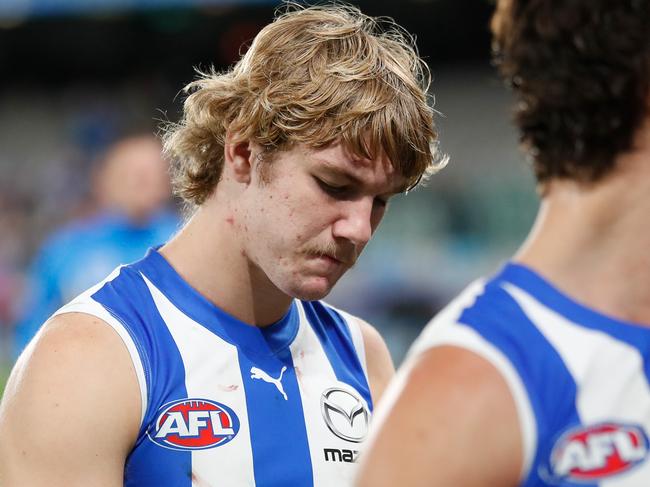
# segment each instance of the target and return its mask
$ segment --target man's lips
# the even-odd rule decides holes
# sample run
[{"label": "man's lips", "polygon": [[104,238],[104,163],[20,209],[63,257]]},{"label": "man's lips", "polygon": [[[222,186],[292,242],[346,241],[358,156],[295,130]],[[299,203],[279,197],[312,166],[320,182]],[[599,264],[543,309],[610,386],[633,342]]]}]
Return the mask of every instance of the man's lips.
[{"label": "man's lips", "polygon": [[345,262],[333,256],[329,255],[323,255],[323,257],[332,261],[339,264],[345,264]]},{"label": "man's lips", "polygon": [[317,254],[311,256],[312,259],[325,265],[330,268],[334,268],[349,267],[350,265],[345,261],[341,259],[331,255],[327,254]]},{"label": "man's lips", "polygon": [[318,248],[314,248],[307,251],[308,257],[317,258],[321,257],[333,263],[335,263],[349,267],[352,267],[356,261],[356,252],[354,248],[350,247],[349,248],[341,247],[332,244]]},{"label": "man's lips", "polygon": [[327,258],[333,261],[343,265],[349,266],[353,265],[354,261],[352,258],[338,255],[340,256],[329,254],[322,254],[322,256]]}]

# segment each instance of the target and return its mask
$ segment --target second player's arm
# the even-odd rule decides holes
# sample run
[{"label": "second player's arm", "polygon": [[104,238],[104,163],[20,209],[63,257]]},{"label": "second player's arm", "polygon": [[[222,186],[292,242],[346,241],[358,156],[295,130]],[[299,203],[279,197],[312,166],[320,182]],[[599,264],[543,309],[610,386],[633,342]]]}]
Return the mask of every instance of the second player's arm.
[{"label": "second player's arm", "polygon": [[452,487],[506,487],[518,485],[522,467],[522,445],[517,412],[508,387],[499,372],[486,360],[467,350],[450,346],[442,346],[431,349],[410,362],[388,389],[382,403],[373,420],[371,436],[361,461],[358,487],[385,487],[392,486],[427,487],[431,486]]},{"label": "second player's arm", "polygon": [[124,461],[137,436],[141,411],[141,399],[136,374],[127,350],[117,333],[104,322],[86,314],[70,313],[53,318],[23,354],[16,365],[7,384],[0,410],[0,483],[5,487],[119,487],[123,486]]}]

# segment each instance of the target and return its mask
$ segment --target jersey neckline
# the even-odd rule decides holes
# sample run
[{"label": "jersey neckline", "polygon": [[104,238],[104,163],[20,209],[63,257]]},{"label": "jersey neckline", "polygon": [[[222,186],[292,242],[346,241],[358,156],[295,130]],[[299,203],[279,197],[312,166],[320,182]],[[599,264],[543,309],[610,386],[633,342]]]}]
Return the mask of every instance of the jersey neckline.
[{"label": "jersey neckline", "polygon": [[[270,355],[276,354],[287,348],[294,340],[298,331],[300,320],[297,304],[295,298],[291,303],[289,310],[280,320],[264,327],[259,327],[243,322],[220,308],[211,302],[185,281],[158,250],[160,247],[150,248],[144,258],[133,265],[134,269],[142,273],[181,311],[195,321],[227,341],[255,354]],[[217,274],[214,279],[219,279]]]},{"label": "jersey neckline", "polygon": [[499,273],[495,276],[494,281],[507,281],[531,295],[537,301],[550,308],[574,322],[587,327],[607,332],[614,335],[641,334],[650,337],[650,325],[625,321],[595,310],[573,299],[563,292],[532,268],[520,263],[509,261],[503,267]]}]

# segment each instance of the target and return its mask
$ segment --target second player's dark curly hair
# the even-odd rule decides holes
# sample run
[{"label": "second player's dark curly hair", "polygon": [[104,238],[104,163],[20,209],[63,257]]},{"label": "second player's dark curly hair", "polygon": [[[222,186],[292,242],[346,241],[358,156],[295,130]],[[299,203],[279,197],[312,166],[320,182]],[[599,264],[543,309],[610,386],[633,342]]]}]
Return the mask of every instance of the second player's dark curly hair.
[{"label": "second player's dark curly hair", "polygon": [[515,119],[520,131],[522,144],[532,158],[538,180],[544,182],[554,178],[569,178],[584,182],[599,180],[612,168],[616,156],[632,148],[635,133],[648,111],[648,98],[650,71],[650,0],[500,0],[492,24],[495,62],[517,96]]}]

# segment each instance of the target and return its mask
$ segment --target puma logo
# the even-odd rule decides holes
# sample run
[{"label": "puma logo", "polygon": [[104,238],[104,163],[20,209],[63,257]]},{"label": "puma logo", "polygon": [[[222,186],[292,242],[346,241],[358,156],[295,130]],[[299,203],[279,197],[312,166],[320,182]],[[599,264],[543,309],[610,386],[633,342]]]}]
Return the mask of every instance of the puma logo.
[{"label": "puma logo", "polygon": [[260,379],[266,382],[274,384],[278,390],[283,396],[285,400],[289,400],[283,388],[282,382],[282,377],[287,368],[286,366],[283,366],[281,370],[280,376],[276,379],[272,377],[264,371],[256,367],[252,367],[250,371],[251,373],[251,379]]}]

